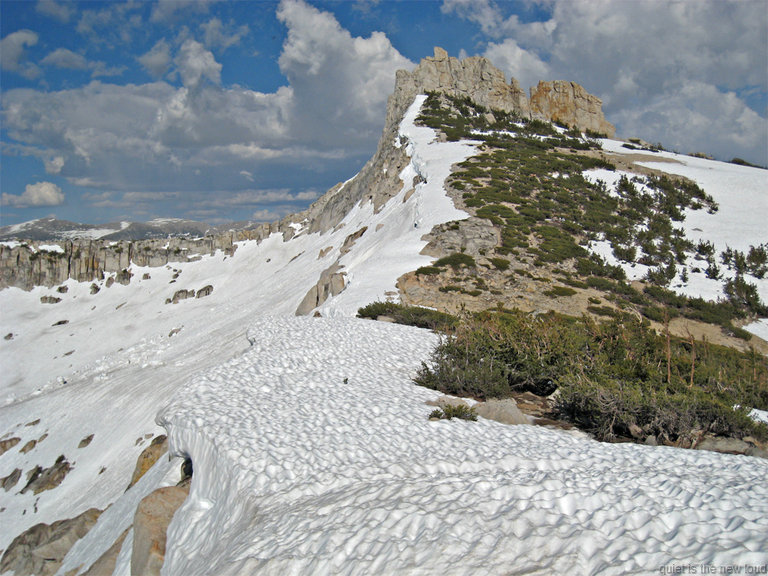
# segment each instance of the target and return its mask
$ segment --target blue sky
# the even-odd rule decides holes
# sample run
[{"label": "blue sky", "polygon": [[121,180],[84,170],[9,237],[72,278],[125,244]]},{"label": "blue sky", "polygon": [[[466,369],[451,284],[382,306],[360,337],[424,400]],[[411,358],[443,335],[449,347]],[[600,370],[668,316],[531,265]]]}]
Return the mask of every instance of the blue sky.
[{"label": "blue sky", "polygon": [[604,100],[604,112],[622,137],[640,137],[681,152],[705,152],[726,160],[736,157],[768,165],[768,12],[763,1],[568,0],[316,1],[303,0],[253,1],[182,0],[87,2],[0,0],[0,107],[2,111],[2,145],[0,226],[48,216],[88,223],[179,217],[216,223],[245,220],[269,221],[302,209],[336,183],[354,175],[376,149],[396,69],[411,69],[439,45],[456,57],[483,55],[527,88],[540,80],[573,79]]}]

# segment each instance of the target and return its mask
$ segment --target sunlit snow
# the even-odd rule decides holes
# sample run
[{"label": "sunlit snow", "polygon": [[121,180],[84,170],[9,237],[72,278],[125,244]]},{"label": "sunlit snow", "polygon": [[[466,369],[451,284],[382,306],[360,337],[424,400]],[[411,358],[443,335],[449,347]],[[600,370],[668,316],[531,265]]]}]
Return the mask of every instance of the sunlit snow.
[{"label": "sunlit snow", "polygon": [[[66,282],[67,289],[0,290],[1,340],[0,436],[21,441],[0,457],[0,478],[20,467],[24,477],[35,465],[50,466],[63,453],[74,467],[59,487],[39,494],[18,494],[24,483],[0,494],[0,549],[33,524],[72,517],[92,506],[109,508],[88,535],[73,548],[58,573],[86,570],[129,524],[137,501],[150,490],[176,481],[180,459],[161,459],[139,484],[124,493],[137,457],[152,435],[168,432],[175,456],[191,456],[195,469],[190,496],[171,523],[164,574],[492,574],[511,573],[648,574],[684,562],[724,566],[765,565],[768,560],[768,463],[760,459],[637,445],[607,445],[561,431],[531,426],[506,426],[494,422],[428,421],[430,392],[410,380],[437,340],[429,331],[351,318],[360,306],[392,294],[399,275],[430,262],[422,236],[438,223],[467,217],[446,198],[442,184],[452,165],[476,152],[472,142],[439,143],[431,130],[413,125],[423,96],[407,112],[399,131],[411,161],[401,175],[405,188],[376,213],[368,201],[354,207],[335,231],[309,234],[303,231],[287,242],[277,233],[260,242],[240,242],[234,255],[204,255],[199,261],[154,268],[133,267],[130,285]],[[346,237],[368,227],[340,262],[349,282],[345,290],[319,307],[323,318],[294,317],[294,311],[323,271],[336,261]],[[210,296],[166,304],[178,289],[199,289],[212,284]],[[130,574],[130,533],[117,562],[115,574]],[[408,198],[409,184],[418,173],[424,180]],[[59,304],[42,304],[41,296],[61,297]],[[39,443],[25,454],[19,449],[32,439]],[[86,448],[77,447],[89,433],[95,436]]]}]

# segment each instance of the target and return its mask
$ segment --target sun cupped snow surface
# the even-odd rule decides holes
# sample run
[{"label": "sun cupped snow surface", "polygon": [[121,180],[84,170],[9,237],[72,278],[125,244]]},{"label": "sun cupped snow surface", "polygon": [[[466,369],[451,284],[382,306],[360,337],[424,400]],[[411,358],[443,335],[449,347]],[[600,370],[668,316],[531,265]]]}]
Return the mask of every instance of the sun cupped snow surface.
[{"label": "sun cupped snow surface", "polygon": [[414,386],[411,379],[421,360],[427,356],[437,337],[420,329],[353,319],[274,318],[257,321],[247,333],[252,345],[247,352],[190,383],[157,417],[168,430],[173,452],[192,457],[195,470],[191,494],[172,522],[163,574],[428,574],[577,573],[586,574],[651,573],[673,563],[690,562],[723,565],[764,565],[768,559],[768,463],[759,459],[636,445],[610,445],[535,426],[508,426],[491,421],[427,420],[436,392]]}]

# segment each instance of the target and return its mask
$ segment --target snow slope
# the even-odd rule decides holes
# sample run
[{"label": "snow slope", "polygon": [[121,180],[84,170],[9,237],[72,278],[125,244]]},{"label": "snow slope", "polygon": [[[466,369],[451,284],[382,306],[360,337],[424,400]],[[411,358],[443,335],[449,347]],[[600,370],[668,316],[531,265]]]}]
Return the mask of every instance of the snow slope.
[{"label": "snow slope", "polygon": [[[322,314],[353,316],[359,307],[396,292],[395,281],[403,273],[429,263],[432,258],[418,254],[427,243],[420,238],[436,224],[465,217],[445,195],[441,186],[453,163],[463,160],[475,151],[470,143],[435,143],[434,131],[412,124],[425,97],[417,98],[400,126],[413,162],[403,170],[402,180],[410,184],[417,173],[425,179],[406,200],[407,186],[375,215],[371,203],[358,204],[333,232],[305,234],[297,222],[298,233],[286,243],[278,233],[260,242],[242,242],[231,258],[220,252],[197,261],[157,268],[132,267],[133,279],[128,286],[96,282],[100,290],[92,295],[90,283],[66,282],[66,292],[39,287],[28,293],[14,287],[0,291],[0,332],[11,337],[0,341],[0,438],[20,438],[19,445],[0,456],[0,479],[21,468],[24,477],[11,492],[0,491],[0,524],[13,528],[0,530],[0,549],[4,549],[13,537],[35,523],[71,517],[93,506],[104,508],[122,494],[137,457],[151,435],[164,432],[153,422],[156,413],[180,387],[196,375],[241,353],[249,345],[243,336],[250,321],[263,315],[291,316],[323,270],[336,261],[345,238],[367,225],[367,229],[341,261],[349,281],[346,290],[323,306]],[[62,453],[75,467],[58,488],[35,495],[18,493],[26,483],[26,474],[37,464],[47,469]],[[178,289],[199,289],[210,284],[214,290],[208,297],[165,304]],[[41,304],[43,295],[62,299],[58,304]],[[81,440],[91,434],[95,437],[87,448],[77,448]],[[29,441],[39,442],[31,451],[20,452]]]},{"label": "snow slope", "polygon": [[[275,574],[486,574],[515,573],[645,574],[676,562],[752,565],[765,564],[768,547],[768,462],[752,458],[632,445],[606,445],[562,432],[529,426],[507,426],[491,421],[429,421],[426,401],[440,394],[413,385],[410,378],[437,338],[424,330],[355,319],[263,318],[252,324],[247,336],[253,345],[241,356],[193,379],[157,416],[169,433],[174,453],[191,456],[196,468],[191,494],[169,527],[170,552],[163,573],[192,575]],[[98,546],[87,536],[82,548]]]},{"label": "snow slope", "polygon": [[[768,564],[768,490],[764,483],[768,464],[758,459],[639,446],[610,446],[564,433],[526,426],[508,427],[491,422],[427,422],[429,391],[414,386],[410,378],[436,341],[431,332],[349,318],[360,306],[388,296],[401,273],[429,263],[421,237],[436,224],[465,217],[445,196],[442,184],[452,165],[474,153],[473,143],[438,143],[432,130],[413,125],[423,97],[418,97],[400,125],[412,161],[401,176],[409,184],[417,173],[427,179],[408,197],[408,185],[375,215],[369,202],[356,206],[333,232],[309,234],[296,222],[297,234],[287,242],[276,234],[260,243],[243,242],[231,258],[221,253],[165,268],[133,268],[133,282],[91,292],[90,285],[68,282],[65,294],[54,289],[0,290],[0,331],[12,338],[0,340],[0,438],[18,437],[21,442],[0,456],[0,478],[20,468],[23,479],[9,491],[0,491],[0,550],[30,525],[71,517],[90,507],[110,507],[87,537],[72,549],[60,573],[79,566],[82,573],[130,522],[131,511],[143,493],[173,481],[180,461],[161,460],[139,485],[124,493],[137,456],[153,435],[168,431],[174,452],[192,457],[196,468],[190,496],[171,525],[165,574],[380,573],[646,573],[683,560],[731,565]],[[366,226],[366,231],[340,260],[349,282],[345,291],[321,305],[322,319],[292,317],[308,289],[338,257],[345,238]],[[51,466],[62,453],[75,466],[59,487],[36,495],[19,493],[33,465]],[[178,289],[198,289],[210,284],[214,290],[208,297],[165,304]],[[124,545],[115,574],[129,574],[130,536]],[[62,298],[58,304],[41,304],[41,295]],[[90,433],[95,435],[88,447],[77,448]],[[38,443],[24,454],[20,449],[33,439]]]}]

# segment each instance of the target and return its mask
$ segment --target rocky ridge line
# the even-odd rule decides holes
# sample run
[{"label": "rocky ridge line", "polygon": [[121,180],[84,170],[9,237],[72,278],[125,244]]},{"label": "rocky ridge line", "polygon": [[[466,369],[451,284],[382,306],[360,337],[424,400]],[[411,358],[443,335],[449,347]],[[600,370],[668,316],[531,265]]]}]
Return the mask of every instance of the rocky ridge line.
[{"label": "rocky ridge line", "polygon": [[[402,189],[401,172],[410,161],[398,135],[398,127],[407,109],[418,94],[432,91],[469,99],[485,107],[514,113],[523,118],[550,120],[612,136],[615,128],[603,117],[600,99],[587,93],[578,83],[563,81],[540,82],[529,98],[514,78],[507,84],[503,73],[484,57],[471,57],[460,60],[449,56],[442,48],[436,47],[433,57],[424,58],[413,71],[400,70],[396,73],[395,88],[388,100],[385,124],[376,152],[355,177],[333,187],[306,210],[250,229],[231,231],[198,239],[176,238],[135,241],[74,240],[62,243],[60,252],[40,249],[47,243],[0,244],[0,289],[11,286],[29,290],[38,285],[50,287],[59,285],[69,278],[84,282],[103,279],[105,274],[120,273],[133,263],[140,266],[162,266],[172,262],[186,262],[220,250],[233,255],[238,241],[251,240],[260,241],[274,233],[281,233],[286,241],[297,233],[295,223],[302,223],[304,233],[324,232],[334,228],[358,202],[372,202],[376,211]],[[318,294],[333,291],[319,279]]]}]

